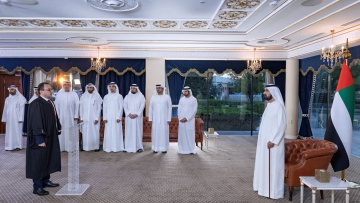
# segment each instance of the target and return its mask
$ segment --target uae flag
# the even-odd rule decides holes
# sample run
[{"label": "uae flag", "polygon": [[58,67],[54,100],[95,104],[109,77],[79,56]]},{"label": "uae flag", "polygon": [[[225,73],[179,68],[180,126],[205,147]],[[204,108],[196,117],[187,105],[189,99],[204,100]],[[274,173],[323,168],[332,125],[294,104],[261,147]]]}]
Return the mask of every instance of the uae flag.
[{"label": "uae flag", "polygon": [[344,61],[340,75],[339,80],[333,102],[330,116],[328,121],[324,139],[330,141],[334,143],[338,146],[338,151],[334,155],[331,161],[331,164],[335,172],[347,169],[349,166],[351,149],[352,137],[352,130],[354,114],[355,96],[355,91],[353,79],[349,68]]}]

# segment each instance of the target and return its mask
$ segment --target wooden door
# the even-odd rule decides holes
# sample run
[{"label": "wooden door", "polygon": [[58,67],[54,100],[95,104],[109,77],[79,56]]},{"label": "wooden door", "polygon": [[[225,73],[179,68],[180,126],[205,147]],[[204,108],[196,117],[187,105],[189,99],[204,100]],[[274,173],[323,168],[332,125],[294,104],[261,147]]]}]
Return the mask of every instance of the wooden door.
[{"label": "wooden door", "polygon": [[[5,100],[9,95],[9,92],[7,88],[11,85],[16,85],[21,93],[24,93],[22,92],[21,79],[21,75],[19,74],[12,75],[0,74],[0,82],[1,86],[0,95],[0,116],[2,117]],[[5,123],[1,122],[0,127],[0,133],[5,133]]]}]

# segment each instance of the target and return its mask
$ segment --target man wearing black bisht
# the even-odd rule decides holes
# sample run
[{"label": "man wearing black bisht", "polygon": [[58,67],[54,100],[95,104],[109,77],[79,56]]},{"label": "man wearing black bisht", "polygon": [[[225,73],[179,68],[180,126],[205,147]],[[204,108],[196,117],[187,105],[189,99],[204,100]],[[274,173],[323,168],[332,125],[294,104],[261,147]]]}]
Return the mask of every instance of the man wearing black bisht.
[{"label": "man wearing black bisht", "polygon": [[52,89],[49,83],[41,83],[38,85],[39,97],[30,103],[28,111],[28,134],[26,156],[26,178],[33,179],[33,193],[39,195],[47,195],[50,193],[42,188],[47,187],[58,187],[59,184],[50,182],[50,174],[61,170],[61,164],[60,149],[58,135],[61,130],[61,125],[58,118],[54,104],[51,100],[52,94]]}]

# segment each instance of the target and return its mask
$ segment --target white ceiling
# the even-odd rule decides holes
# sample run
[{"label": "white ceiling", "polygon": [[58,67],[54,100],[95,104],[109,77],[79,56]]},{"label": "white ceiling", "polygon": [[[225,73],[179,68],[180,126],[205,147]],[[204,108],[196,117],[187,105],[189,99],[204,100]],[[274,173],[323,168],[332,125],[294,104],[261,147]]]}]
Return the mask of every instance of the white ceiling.
[{"label": "white ceiling", "polygon": [[[103,11],[92,7],[84,0],[37,0],[38,4],[34,5],[18,4],[36,0],[10,0],[9,4],[0,4],[0,57],[91,57],[97,55],[96,47],[100,46],[100,56],[110,58],[140,58],[157,57],[171,59],[193,58],[198,59],[246,59],[253,56],[252,48],[257,47],[256,57],[275,60],[290,58],[302,58],[319,54],[320,49],[331,44],[331,37],[330,30],[335,30],[334,44],[343,45],[349,39],[350,46],[360,45],[360,0],[278,0],[276,7],[269,4],[275,0],[137,0],[139,5],[135,10],[123,12]],[[250,8],[229,8],[228,5],[239,5],[247,1],[256,5]],[[322,2],[314,6],[302,6],[302,2]],[[268,43],[258,43],[264,41]]]}]

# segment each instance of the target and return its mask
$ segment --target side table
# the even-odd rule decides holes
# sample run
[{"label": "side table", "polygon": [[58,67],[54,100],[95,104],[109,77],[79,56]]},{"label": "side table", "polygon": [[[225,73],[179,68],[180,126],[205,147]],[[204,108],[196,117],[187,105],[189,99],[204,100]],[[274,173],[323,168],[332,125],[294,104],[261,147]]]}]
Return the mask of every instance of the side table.
[{"label": "side table", "polygon": [[212,134],[206,131],[204,131],[204,136],[205,142],[204,142],[208,150],[208,142],[209,138],[213,137],[214,139],[214,144],[217,149],[218,149],[218,143],[219,135],[215,130]]},{"label": "side table", "polygon": [[300,202],[303,203],[304,184],[305,185],[312,189],[312,203],[315,203],[315,198],[316,190],[332,190],[331,197],[332,198],[331,202],[334,203],[334,190],[345,190],[346,192],[346,203],[349,203],[349,194],[351,186],[349,183],[343,181],[336,177],[330,177],[330,182],[326,183],[323,183],[316,180],[314,176],[300,176],[301,187]]}]

